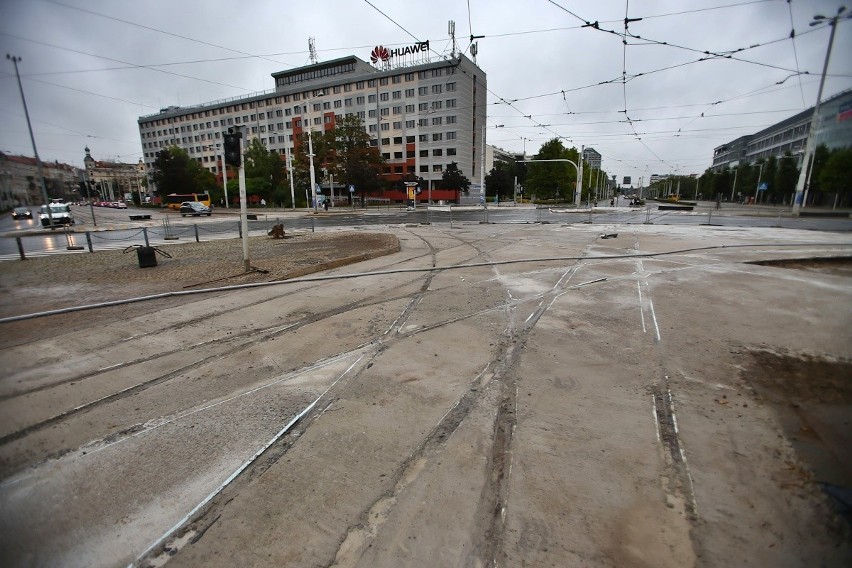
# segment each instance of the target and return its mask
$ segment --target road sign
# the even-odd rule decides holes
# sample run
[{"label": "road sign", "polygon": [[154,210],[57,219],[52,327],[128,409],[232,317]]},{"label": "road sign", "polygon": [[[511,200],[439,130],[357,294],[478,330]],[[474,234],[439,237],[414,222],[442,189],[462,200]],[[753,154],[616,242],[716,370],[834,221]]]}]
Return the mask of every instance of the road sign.
[{"label": "road sign", "polygon": [[349,184],[348,189],[350,193],[354,193],[355,191],[355,187],[354,185],[350,185]]},{"label": "road sign", "polygon": [[759,184],[758,189],[760,191],[764,191],[768,189],[768,184],[767,182],[763,182]]}]

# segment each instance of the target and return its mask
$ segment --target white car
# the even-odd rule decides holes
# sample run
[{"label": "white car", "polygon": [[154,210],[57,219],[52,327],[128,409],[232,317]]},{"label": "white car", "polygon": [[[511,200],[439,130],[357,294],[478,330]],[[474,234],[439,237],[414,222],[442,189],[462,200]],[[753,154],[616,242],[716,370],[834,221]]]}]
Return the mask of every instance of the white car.
[{"label": "white car", "polygon": [[[75,223],[69,204],[63,203],[52,203],[49,205],[42,205],[39,216],[42,227],[50,227],[53,229],[60,225],[71,225]],[[50,209],[50,214],[48,214],[48,206]],[[51,225],[51,218],[52,216],[53,225]]]}]

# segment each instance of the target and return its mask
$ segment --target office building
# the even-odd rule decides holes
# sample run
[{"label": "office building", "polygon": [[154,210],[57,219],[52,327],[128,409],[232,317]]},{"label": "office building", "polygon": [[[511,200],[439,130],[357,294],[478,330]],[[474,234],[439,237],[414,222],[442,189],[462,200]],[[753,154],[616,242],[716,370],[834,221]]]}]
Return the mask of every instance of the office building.
[{"label": "office building", "polygon": [[423,42],[417,55],[411,56],[412,50],[375,48],[370,56],[376,67],[353,55],[273,74],[276,88],[267,92],[188,107],[170,106],[153,115],[138,118],[145,171],[151,183],[151,169],[158,151],[174,145],[186,150],[190,156],[221,179],[221,155],[222,133],[229,127],[242,126],[247,144],[257,138],[268,148],[281,154],[294,149],[294,141],[308,128],[316,132],[332,129],[345,116],[358,116],[386,161],[383,179],[394,181],[411,174],[433,181],[441,179],[443,172],[451,162],[456,162],[462,173],[471,180],[479,180],[486,113],[486,74],[469,59],[461,55],[447,59],[428,54],[428,42]]}]

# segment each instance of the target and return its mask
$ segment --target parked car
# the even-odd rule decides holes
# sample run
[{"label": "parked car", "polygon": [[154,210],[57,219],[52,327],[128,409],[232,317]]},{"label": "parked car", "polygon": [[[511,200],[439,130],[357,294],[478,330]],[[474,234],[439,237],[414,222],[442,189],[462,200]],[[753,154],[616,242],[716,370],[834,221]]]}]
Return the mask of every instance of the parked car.
[{"label": "parked car", "polygon": [[26,207],[15,207],[12,214],[13,219],[21,219],[23,218],[32,219],[33,217],[32,211]]},{"label": "parked car", "polygon": [[183,218],[187,215],[197,216],[204,215],[210,216],[212,212],[210,208],[199,202],[182,202],[180,208],[180,212]]},{"label": "parked car", "polygon": [[[49,205],[41,205],[40,220],[42,226],[54,228],[59,225],[71,225],[75,222],[69,205],[65,203],[52,203]],[[53,221],[53,226],[51,226],[51,216]],[[48,213],[48,206],[50,209],[50,216]]]},{"label": "parked car", "polygon": [[125,202],[121,201],[120,202],[116,202],[115,207],[119,209],[127,209],[127,205]]}]

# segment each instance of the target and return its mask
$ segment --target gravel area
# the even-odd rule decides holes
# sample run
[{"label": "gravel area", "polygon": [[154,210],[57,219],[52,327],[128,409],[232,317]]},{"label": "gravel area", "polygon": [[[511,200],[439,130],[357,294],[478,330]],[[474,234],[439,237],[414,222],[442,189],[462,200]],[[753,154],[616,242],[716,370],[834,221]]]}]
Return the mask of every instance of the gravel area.
[{"label": "gravel area", "polygon": [[67,254],[3,263],[0,268],[0,316],[4,317],[70,306],[187,289],[287,279],[399,251],[400,245],[396,236],[382,233],[336,232],[287,235],[283,240],[266,237],[250,237],[250,266],[265,271],[245,272],[241,239],[167,245],[160,248],[172,258],[157,254],[157,267],[139,268],[136,251],[102,251],[93,253]]}]

